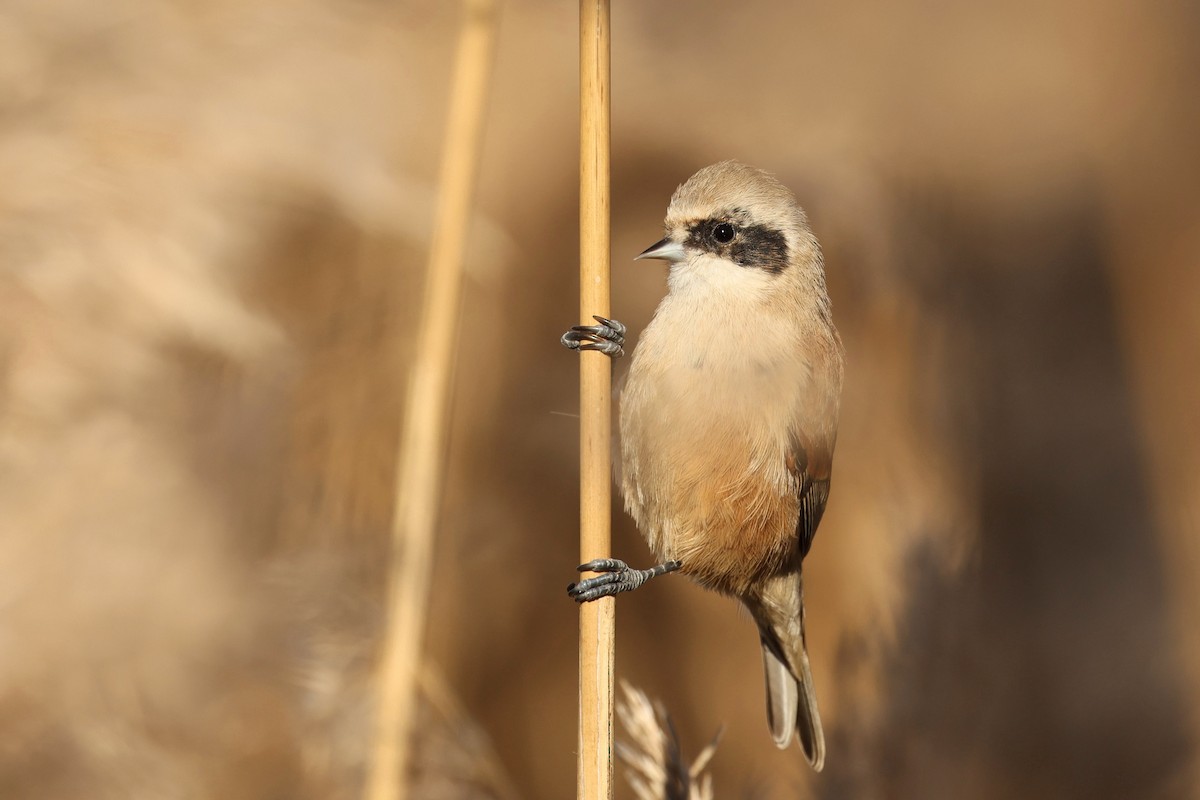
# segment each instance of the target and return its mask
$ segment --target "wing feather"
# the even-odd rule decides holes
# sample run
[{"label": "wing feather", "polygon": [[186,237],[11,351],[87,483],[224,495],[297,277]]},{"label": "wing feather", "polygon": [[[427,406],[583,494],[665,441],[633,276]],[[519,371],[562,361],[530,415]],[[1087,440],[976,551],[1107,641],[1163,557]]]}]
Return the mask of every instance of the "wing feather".
[{"label": "wing feather", "polygon": [[790,447],[787,457],[787,467],[794,477],[798,488],[798,516],[796,530],[802,559],[809,552],[829,496],[832,453],[832,444],[817,443],[805,437],[797,430],[793,430],[790,437]]}]

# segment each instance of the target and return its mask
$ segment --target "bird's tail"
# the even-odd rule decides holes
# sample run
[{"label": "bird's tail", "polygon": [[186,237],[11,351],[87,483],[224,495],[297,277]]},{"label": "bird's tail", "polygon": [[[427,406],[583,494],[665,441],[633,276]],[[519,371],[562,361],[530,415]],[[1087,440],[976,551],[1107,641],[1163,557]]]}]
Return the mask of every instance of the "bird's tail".
[{"label": "bird's tail", "polygon": [[769,595],[750,607],[759,627],[766,681],[768,722],[774,741],[780,749],[786,748],[796,734],[806,758],[816,772],[823,768],[825,756],[825,742],[805,644],[803,606],[798,577],[794,582],[795,591],[790,602],[784,597],[774,598]]}]

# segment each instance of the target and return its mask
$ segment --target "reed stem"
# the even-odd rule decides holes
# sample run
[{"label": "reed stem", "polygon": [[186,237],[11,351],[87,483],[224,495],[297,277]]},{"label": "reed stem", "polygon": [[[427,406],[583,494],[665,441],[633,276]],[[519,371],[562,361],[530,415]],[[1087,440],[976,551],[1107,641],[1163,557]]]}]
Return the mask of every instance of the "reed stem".
[{"label": "reed stem", "polygon": [[[580,0],[580,316],[584,324],[592,324],[592,315],[610,316],[609,263],[610,219],[610,17],[608,0]],[[613,733],[615,626],[615,601],[611,597],[580,605],[578,796],[579,800],[609,800],[613,795]],[[608,556],[610,552],[611,450],[611,359],[597,352],[583,352],[580,359],[580,451],[581,464],[580,563]]]},{"label": "reed stem", "polygon": [[417,685],[429,599],[434,533],[440,501],[447,416],[457,334],[463,260],[482,137],[497,18],[495,0],[466,0],[454,71],[439,182],[439,190],[416,353],[411,371],[398,455],[395,514],[393,520],[385,635],[377,675],[377,705],[369,771],[364,792],[365,800],[401,800],[406,796],[410,735],[416,707]]}]

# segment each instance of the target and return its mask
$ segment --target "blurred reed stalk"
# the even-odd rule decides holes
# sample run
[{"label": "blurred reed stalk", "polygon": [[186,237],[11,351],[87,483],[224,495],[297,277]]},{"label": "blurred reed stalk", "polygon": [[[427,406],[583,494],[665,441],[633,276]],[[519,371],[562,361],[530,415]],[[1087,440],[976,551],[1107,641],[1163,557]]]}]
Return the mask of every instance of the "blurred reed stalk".
[{"label": "blurred reed stalk", "polygon": [[[610,16],[608,0],[580,0],[580,319],[590,325],[592,315],[610,316],[610,104]],[[611,597],[580,605],[579,718],[577,794],[580,800],[607,800],[613,797],[613,743],[615,600]],[[581,467],[580,548],[581,562],[610,556],[611,453],[611,358],[596,352],[582,352],[580,360],[580,449]]]},{"label": "blurred reed stalk", "polygon": [[[1139,416],[1169,595],[1177,650],[1190,694],[1191,735],[1200,742],[1200,627],[1196,623],[1196,610],[1200,608],[1200,447],[1200,373],[1195,367],[1200,336],[1200,318],[1195,307],[1200,294],[1200,234],[1194,222],[1200,215],[1200,161],[1181,126],[1158,134],[1151,151],[1173,153],[1166,169],[1132,161],[1109,182],[1119,188],[1109,200],[1113,227],[1114,295]],[[1195,797],[1200,791],[1200,758],[1194,757],[1187,789]]]},{"label": "blurred reed stalk", "polygon": [[498,14],[494,0],[465,0],[450,97],[445,142],[417,348],[411,373],[399,449],[387,606],[387,623],[377,676],[377,704],[369,771],[363,796],[369,800],[398,800],[406,795],[411,725],[415,715],[418,674],[428,605],[434,530],[440,500],[447,412],[457,335],[463,259],[480,150]]},{"label": "blurred reed stalk", "polygon": [[[475,723],[452,690],[442,673],[427,660],[419,669],[419,682],[421,691],[430,706],[449,729],[461,736],[464,732],[469,735]],[[521,800],[521,796],[494,748],[490,739],[479,737],[476,768],[496,800]]]}]

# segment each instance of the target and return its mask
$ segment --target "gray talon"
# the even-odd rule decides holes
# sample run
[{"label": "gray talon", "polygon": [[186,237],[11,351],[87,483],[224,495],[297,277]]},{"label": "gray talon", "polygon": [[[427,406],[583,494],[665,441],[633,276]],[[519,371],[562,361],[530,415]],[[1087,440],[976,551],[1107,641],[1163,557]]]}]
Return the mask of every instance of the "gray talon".
[{"label": "gray talon", "polygon": [[564,347],[574,350],[594,350],[614,358],[624,356],[623,344],[626,326],[617,321],[594,315],[593,318],[600,324],[592,326],[574,326],[563,335],[560,340]]},{"label": "gray talon", "polygon": [[595,577],[579,581],[568,586],[568,594],[579,603],[589,602],[605,597],[636,589],[647,581],[656,576],[676,571],[682,566],[680,561],[670,561],[645,570],[630,569],[623,561],[615,559],[597,559],[578,566],[579,571],[598,572],[603,573]]},{"label": "gray talon", "polygon": [[609,558],[610,559],[597,559],[578,566],[576,571],[583,572],[616,572],[628,569],[628,565],[623,561]]},{"label": "gray talon", "polygon": [[592,315],[594,319],[604,327],[609,329],[619,337],[619,341],[623,343],[624,335],[627,330],[626,326],[618,321],[596,315]]}]

